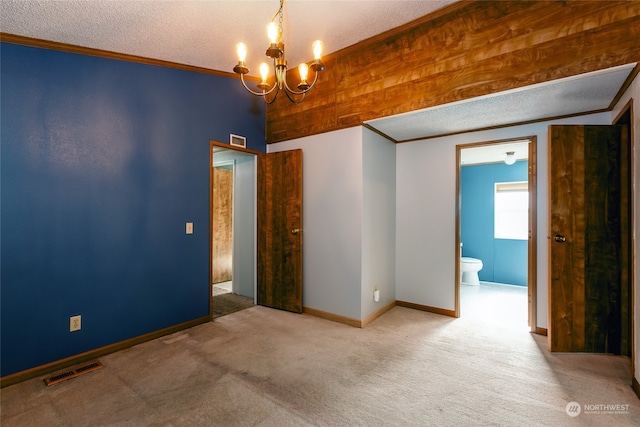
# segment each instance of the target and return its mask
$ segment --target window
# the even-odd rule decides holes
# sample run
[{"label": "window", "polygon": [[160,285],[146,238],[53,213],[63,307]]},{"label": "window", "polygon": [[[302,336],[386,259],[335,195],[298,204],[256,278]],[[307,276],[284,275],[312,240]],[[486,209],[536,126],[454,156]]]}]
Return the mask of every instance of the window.
[{"label": "window", "polygon": [[495,183],[494,212],[494,238],[499,239],[528,240],[528,216],[529,202],[528,183],[524,181],[522,182],[511,182]]}]

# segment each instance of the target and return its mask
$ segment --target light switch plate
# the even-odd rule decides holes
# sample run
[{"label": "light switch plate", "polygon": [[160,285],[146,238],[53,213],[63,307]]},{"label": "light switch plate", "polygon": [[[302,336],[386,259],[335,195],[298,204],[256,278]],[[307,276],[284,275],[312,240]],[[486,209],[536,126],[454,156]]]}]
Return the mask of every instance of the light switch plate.
[{"label": "light switch plate", "polygon": [[187,222],[186,225],[186,234],[193,234],[193,223],[191,222]]}]

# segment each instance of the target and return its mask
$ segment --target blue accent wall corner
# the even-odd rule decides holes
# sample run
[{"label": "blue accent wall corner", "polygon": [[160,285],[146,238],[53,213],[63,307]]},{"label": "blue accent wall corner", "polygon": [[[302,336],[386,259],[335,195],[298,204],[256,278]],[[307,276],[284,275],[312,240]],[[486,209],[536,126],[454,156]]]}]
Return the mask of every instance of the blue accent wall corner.
[{"label": "blue accent wall corner", "polygon": [[[1,42],[1,217],[1,372],[4,376],[208,315],[209,305],[209,140],[228,142],[230,133],[246,136],[248,148],[264,152],[265,112],[263,102],[247,93],[236,79],[194,72],[10,44]],[[82,315],[82,330],[69,333],[69,316]],[[194,235],[185,235],[185,222],[194,222]]]}]

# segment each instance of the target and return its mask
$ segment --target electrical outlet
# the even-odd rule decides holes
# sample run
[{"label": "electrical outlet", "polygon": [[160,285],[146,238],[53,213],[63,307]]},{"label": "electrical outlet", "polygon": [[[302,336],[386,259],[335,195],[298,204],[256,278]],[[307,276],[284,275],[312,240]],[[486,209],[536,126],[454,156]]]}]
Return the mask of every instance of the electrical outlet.
[{"label": "electrical outlet", "polygon": [[74,316],[70,317],[70,332],[77,331],[81,329],[81,315],[76,315],[78,316]]}]

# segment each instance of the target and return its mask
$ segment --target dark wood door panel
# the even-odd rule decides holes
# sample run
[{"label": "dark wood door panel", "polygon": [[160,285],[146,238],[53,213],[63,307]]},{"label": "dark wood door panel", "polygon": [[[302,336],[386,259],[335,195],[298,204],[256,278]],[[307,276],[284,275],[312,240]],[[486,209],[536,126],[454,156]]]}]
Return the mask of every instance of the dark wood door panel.
[{"label": "dark wood door panel", "polygon": [[549,347],[551,351],[620,352],[622,337],[622,297],[624,286],[620,268],[624,261],[621,257],[622,234],[625,228],[621,221],[621,212],[629,208],[627,200],[621,197],[621,128],[614,126],[551,126],[549,133],[550,240],[549,247],[550,266],[549,317]]},{"label": "dark wood door panel", "polygon": [[258,285],[257,300],[260,305],[296,312],[302,312],[302,149],[276,153],[262,154],[258,156]]}]

